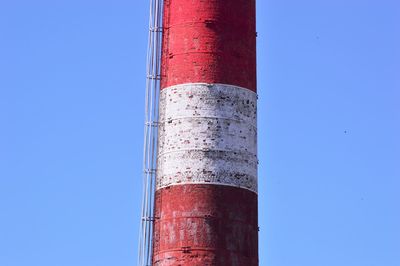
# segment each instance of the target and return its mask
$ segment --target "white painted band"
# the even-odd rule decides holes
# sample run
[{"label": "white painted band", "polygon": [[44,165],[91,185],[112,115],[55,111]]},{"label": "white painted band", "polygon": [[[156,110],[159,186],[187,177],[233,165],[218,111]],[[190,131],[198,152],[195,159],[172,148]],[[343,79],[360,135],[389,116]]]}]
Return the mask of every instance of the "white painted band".
[{"label": "white painted band", "polygon": [[159,112],[160,118],[158,144],[157,189],[172,185],[195,183],[209,183],[241,187],[257,192],[257,148],[256,109],[257,95],[251,91],[237,86],[218,84],[196,84],[184,84],[163,89],[160,95]]}]

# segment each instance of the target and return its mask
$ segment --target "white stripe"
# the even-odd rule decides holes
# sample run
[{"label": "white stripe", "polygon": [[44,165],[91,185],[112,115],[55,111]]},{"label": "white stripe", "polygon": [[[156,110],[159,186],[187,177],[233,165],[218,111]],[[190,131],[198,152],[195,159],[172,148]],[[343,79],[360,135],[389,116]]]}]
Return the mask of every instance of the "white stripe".
[{"label": "white stripe", "polygon": [[237,86],[218,84],[197,84],[184,84],[166,88],[161,91],[159,108],[160,114],[160,123],[158,145],[157,189],[175,184],[198,183],[206,183],[223,184],[246,188],[253,191],[257,191],[257,148],[256,109],[257,95],[251,91]]}]

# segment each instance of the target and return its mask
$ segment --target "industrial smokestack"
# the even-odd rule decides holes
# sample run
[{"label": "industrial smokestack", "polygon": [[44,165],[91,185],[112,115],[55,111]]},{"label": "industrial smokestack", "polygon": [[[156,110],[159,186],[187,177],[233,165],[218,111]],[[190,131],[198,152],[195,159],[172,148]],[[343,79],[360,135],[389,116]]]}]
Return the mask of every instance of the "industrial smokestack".
[{"label": "industrial smokestack", "polygon": [[159,101],[159,120],[157,166],[154,215],[152,265],[200,265],[238,265],[249,266],[258,265],[257,173],[257,117],[255,0],[198,0],[194,1],[182,0],[164,0],[163,35],[161,67],[161,89]]}]

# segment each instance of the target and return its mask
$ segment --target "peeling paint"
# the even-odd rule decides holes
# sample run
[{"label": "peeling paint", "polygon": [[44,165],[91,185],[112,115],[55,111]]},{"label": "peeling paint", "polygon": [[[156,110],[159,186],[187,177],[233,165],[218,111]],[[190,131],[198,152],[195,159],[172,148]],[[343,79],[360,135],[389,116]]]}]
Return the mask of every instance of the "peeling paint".
[{"label": "peeling paint", "polygon": [[257,192],[257,137],[256,120],[257,114],[256,107],[257,97],[254,92],[237,86],[218,84],[184,84],[177,86],[173,86],[162,90],[160,97],[160,118],[157,177],[157,189],[167,186],[191,183],[206,183],[221,184],[245,188]]},{"label": "peeling paint", "polygon": [[188,184],[190,185],[174,186],[156,191],[156,217],[154,228],[156,233],[153,238],[154,250],[154,265],[158,266],[173,265],[197,266],[210,265],[228,265],[253,266],[258,265],[258,250],[257,197],[255,193],[244,189],[226,186],[198,184]]},{"label": "peeling paint", "polygon": [[256,53],[255,0],[232,0],[228,2],[220,0],[195,1],[181,0],[165,0],[163,47],[162,74],[161,87],[164,88],[173,85],[194,82],[218,83],[238,85],[256,91]]}]

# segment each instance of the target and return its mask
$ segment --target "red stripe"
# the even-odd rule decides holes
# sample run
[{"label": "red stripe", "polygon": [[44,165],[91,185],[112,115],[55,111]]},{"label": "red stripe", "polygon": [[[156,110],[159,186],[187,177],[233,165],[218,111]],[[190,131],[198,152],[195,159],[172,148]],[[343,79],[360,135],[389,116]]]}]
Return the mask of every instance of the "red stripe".
[{"label": "red stripe", "polygon": [[256,43],[255,20],[255,0],[232,0],[228,1],[216,0],[198,1],[176,0],[166,0],[164,10],[164,26],[162,60],[162,88],[178,84],[199,82],[210,83],[221,83],[239,86],[256,91]]},{"label": "red stripe", "polygon": [[223,265],[254,266],[258,265],[258,250],[257,199],[256,193],[243,189],[226,186],[198,184],[179,185],[161,189],[156,192],[155,223],[154,228],[155,234],[153,239],[154,243],[153,265],[182,265],[186,266]]}]

